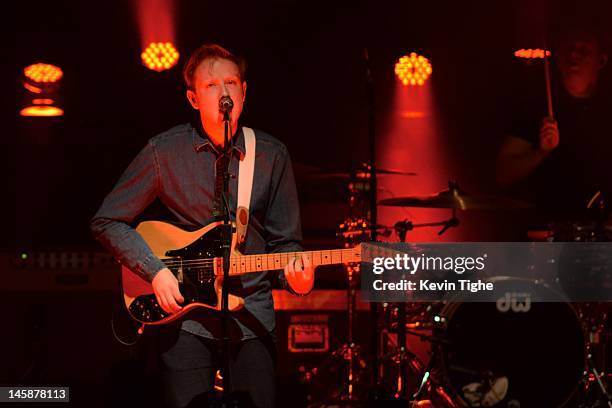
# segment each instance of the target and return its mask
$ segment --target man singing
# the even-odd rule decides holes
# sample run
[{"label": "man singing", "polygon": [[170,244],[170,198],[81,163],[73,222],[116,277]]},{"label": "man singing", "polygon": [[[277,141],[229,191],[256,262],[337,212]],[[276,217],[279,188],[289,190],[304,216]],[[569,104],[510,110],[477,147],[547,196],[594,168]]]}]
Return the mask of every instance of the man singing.
[{"label": "man singing", "polygon": [[[125,171],[92,220],[91,227],[95,237],[131,270],[150,280],[159,305],[168,313],[179,312],[184,301],[175,276],[153,253],[133,227],[137,220],[154,202],[162,204],[179,223],[198,229],[214,221],[219,202],[219,186],[215,187],[216,175],[221,169],[221,153],[225,147],[223,115],[219,106],[220,98],[229,96],[233,102],[231,114],[231,145],[230,174],[237,175],[240,161],[245,156],[245,137],[239,121],[246,95],[245,62],[219,45],[203,45],[191,55],[184,68],[187,98],[192,107],[200,112],[195,125],[185,124],[174,127],[152,138]],[[239,329],[232,340],[229,364],[233,390],[247,393],[255,407],[272,407],[274,403],[274,359],[273,334],[275,325],[273,301],[271,292],[272,280],[278,278],[283,285],[296,294],[308,294],[314,286],[314,269],[306,256],[292,260],[282,271],[243,275],[230,281],[230,292],[245,298],[245,306],[241,312],[232,315],[231,323]],[[245,253],[300,252],[301,230],[297,195],[291,163],[286,147],[278,140],[263,132],[256,130],[255,164],[250,204],[248,228],[244,249]],[[185,407],[197,396],[211,390],[216,371],[223,363],[220,359],[219,335],[198,320],[184,320],[175,343],[160,355],[166,405],[172,407]],[[229,206],[234,220],[237,200],[237,176],[229,182]]]}]

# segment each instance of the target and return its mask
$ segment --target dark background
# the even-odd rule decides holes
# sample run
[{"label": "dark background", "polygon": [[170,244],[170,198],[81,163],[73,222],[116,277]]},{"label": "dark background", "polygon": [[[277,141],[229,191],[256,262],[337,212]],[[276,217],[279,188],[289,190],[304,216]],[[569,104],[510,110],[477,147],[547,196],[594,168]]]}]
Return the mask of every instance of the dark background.
[{"label": "dark background", "polygon": [[[248,64],[248,99],[242,122],[275,135],[287,145],[295,162],[321,167],[346,167],[367,159],[367,107],[363,47],[369,48],[377,105],[376,123],[379,134],[385,131],[394,85],[393,65],[398,57],[414,49],[430,58],[435,70],[430,80],[447,151],[449,173],[471,192],[493,191],[493,161],[508,122],[506,103],[525,83],[526,72],[541,82],[541,72],[521,67],[512,54],[513,50],[539,36],[543,27],[560,26],[579,15],[600,20],[611,13],[609,2],[470,2],[338,1],[330,2],[279,0],[264,2],[181,1],[176,3],[176,43],[182,57],[177,68],[159,74],[143,67],[138,59],[141,51],[138,27],[131,3],[123,1],[87,2],[14,2],[14,28],[5,27],[10,37],[4,102],[1,109],[8,123],[2,138],[4,174],[5,229],[0,247],[10,250],[92,247],[87,222],[119,176],[148,138],[176,124],[193,119],[194,115],[185,98],[180,69],[190,51],[205,42],[218,42],[247,58]],[[37,60],[52,63],[64,69],[60,99],[66,115],[56,119],[19,117],[18,112],[22,102],[21,69]],[[539,93],[544,83],[534,83]]]},{"label": "dark background", "polygon": [[[0,308],[10,311],[3,342],[1,383],[69,384],[89,407],[87,384],[106,384],[93,390],[109,401],[124,401],[126,392],[142,405],[142,396],[155,386],[147,382],[148,349],[123,348],[111,335],[108,323],[118,286],[109,270],[116,271],[117,265],[104,264],[87,270],[18,269],[10,263],[11,255],[27,251],[79,251],[102,250],[90,236],[88,222],[118,177],[149,137],[195,117],[185,98],[180,68],[191,51],[204,42],[217,42],[246,57],[249,64],[247,101],[242,123],[268,132],[286,143],[296,166],[347,168],[368,158],[368,117],[363,49],[369,50],[376,105],[376,126],[378,138],[390,130],[396,80],[392,69],[397,58],[413,50],[430,58],[434,72],[430,80],[437,117],[438,140],[443,140],[448,174],[469,192],[497,192],[493,181],[495,156],[513,115],[508,108],[516,98],[530,91],[544,99],[543,73],[535,66],[527,67],[512,56],[514,49],[539,45],[537,40],[550,26],[561,31],[567,21],[585,19],[603,25],[612,14],[611,2],[522,0],[518,1],[230,1],[180,0],[175,5],[176,45],[182,57],[177,67],[163,73],[152,72],[140,64],[141,40],[131,1],[12,1],[12,19],[1,27],[3,45],[0,159],[3,192],[0,272],[22,290],[3,291]],[[60,104],[67,114],[59,118],[20,118],[24,95],[21,79],[23,67],[39,61],[55,64],[63,69]],[[476,213],[462,218],[462,228],[487,225],[472,232],[471,240],[504,239],[504,224],[514,223],[508,215]],[[339,212],[319,211],[308,217],[309,190],[300,185],[306,239],[315,245],[315,235],[307,232],[322,226],[328,229],[327,242],[337,246],[333,233]],[[56,278],[82,278],[91,279],[71,287]],[[334,339],[339,346],[345,326],[335,325]],[[282,334],[287,320],[280,311],[278,332]],[[436,169],[419,168],[419,178]],[[335,279],[342,284],[345,278],[341,272]],[[317,226],[308,224],[314,218],[319,218]],[[294,398],[291,388],[284,393]]]}]

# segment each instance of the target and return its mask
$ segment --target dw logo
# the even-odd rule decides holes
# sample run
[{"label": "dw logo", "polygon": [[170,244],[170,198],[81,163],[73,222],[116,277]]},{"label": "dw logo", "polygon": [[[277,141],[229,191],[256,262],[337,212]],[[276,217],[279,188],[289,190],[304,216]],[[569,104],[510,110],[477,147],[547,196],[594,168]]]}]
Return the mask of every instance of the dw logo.
[{"label": "dw logo", "polygon": [[528,312],[531,307],[531,298],[529,293],[506,292],[505,296],[499,298],[496,302],[496,306],[498,311],[504,313],[511,311],[516,313],[521,312]]}]

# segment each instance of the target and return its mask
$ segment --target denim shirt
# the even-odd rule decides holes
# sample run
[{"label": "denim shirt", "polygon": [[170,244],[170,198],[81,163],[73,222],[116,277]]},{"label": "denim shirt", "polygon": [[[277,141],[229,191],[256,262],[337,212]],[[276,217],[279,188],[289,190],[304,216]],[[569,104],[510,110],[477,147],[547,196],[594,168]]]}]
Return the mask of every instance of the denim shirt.
[{"label": "denim shirt", "polygon": [[[121,263],[150,280],[166,265],[151,252],[147,244],[134,229],[144,213],[155,203],[160,205],[173,221],[195,228],[203,227],[213,221],[216,152],[214,146],[201,129],[185,123],[172,128],[152,138],[132,162],[103,202],[90,224],[93,234]],[[266,133],[256,130],[256,152],[248,231],[243,252],[247,254],[300,251],[301,233],[298,199],[290,157],[284,144]],[[278,278],[283,287],[289,288],[281,270],[231,277],[230,292],[246,299],[243,311],[233,313],[230,325],[232,339],[243,339],[264,336],[273,331],[275,324],[272,294],[272,280]],[[207,338],[219,338],[220,328],[218,315],[182,321],[182,329]],[[244,135],[241,128],[235,134],[234,152],[230,164],[230,174],[237,176],[240,157],[245,151]],[[229,201],[234,221],[237,201],[237,177],[231,177],[229,185]]]}]

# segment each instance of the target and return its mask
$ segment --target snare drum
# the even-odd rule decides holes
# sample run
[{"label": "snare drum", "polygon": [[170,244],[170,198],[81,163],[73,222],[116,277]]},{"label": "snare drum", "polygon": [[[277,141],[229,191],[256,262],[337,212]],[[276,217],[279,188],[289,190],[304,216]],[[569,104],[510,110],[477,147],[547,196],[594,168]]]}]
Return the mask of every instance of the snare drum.
[{"label": "snare drum", "polygon": [[551,222],[545,228],[533,229],[527,232],[528,238],[532,241],[565,242],[607,242],[612,241],[612,225],[609,220],[605,222],[599,222],[587,219],[574,220],[559,222]]},{"label": "snare drum", "polygon": [[[472,406],[519,406],[523,408],[560,407],[567,403],[577,391],[585,366],[585,335],[576,310],[559,296],[560,302],[552,303],[533,302],[527,307],[514,308],[500,307],[500,302],[495,303],[447,302],[440,314],[442,343],[440,357],[441,368],[450,386]],[[511,278],[492,278],[497,289],[516,287],[517,280],[523,286],[531,287],[533,293],[556,299],[556,295],[545,283]],[[490,385],[497,380],[502,384],[507,378],[507,387],[499,387],[493,390],[506,395],[496,395],[493,405],[474,400],[474,394],[466,395],[470,386],[479,389],[480,397],[491,399]]]}]

